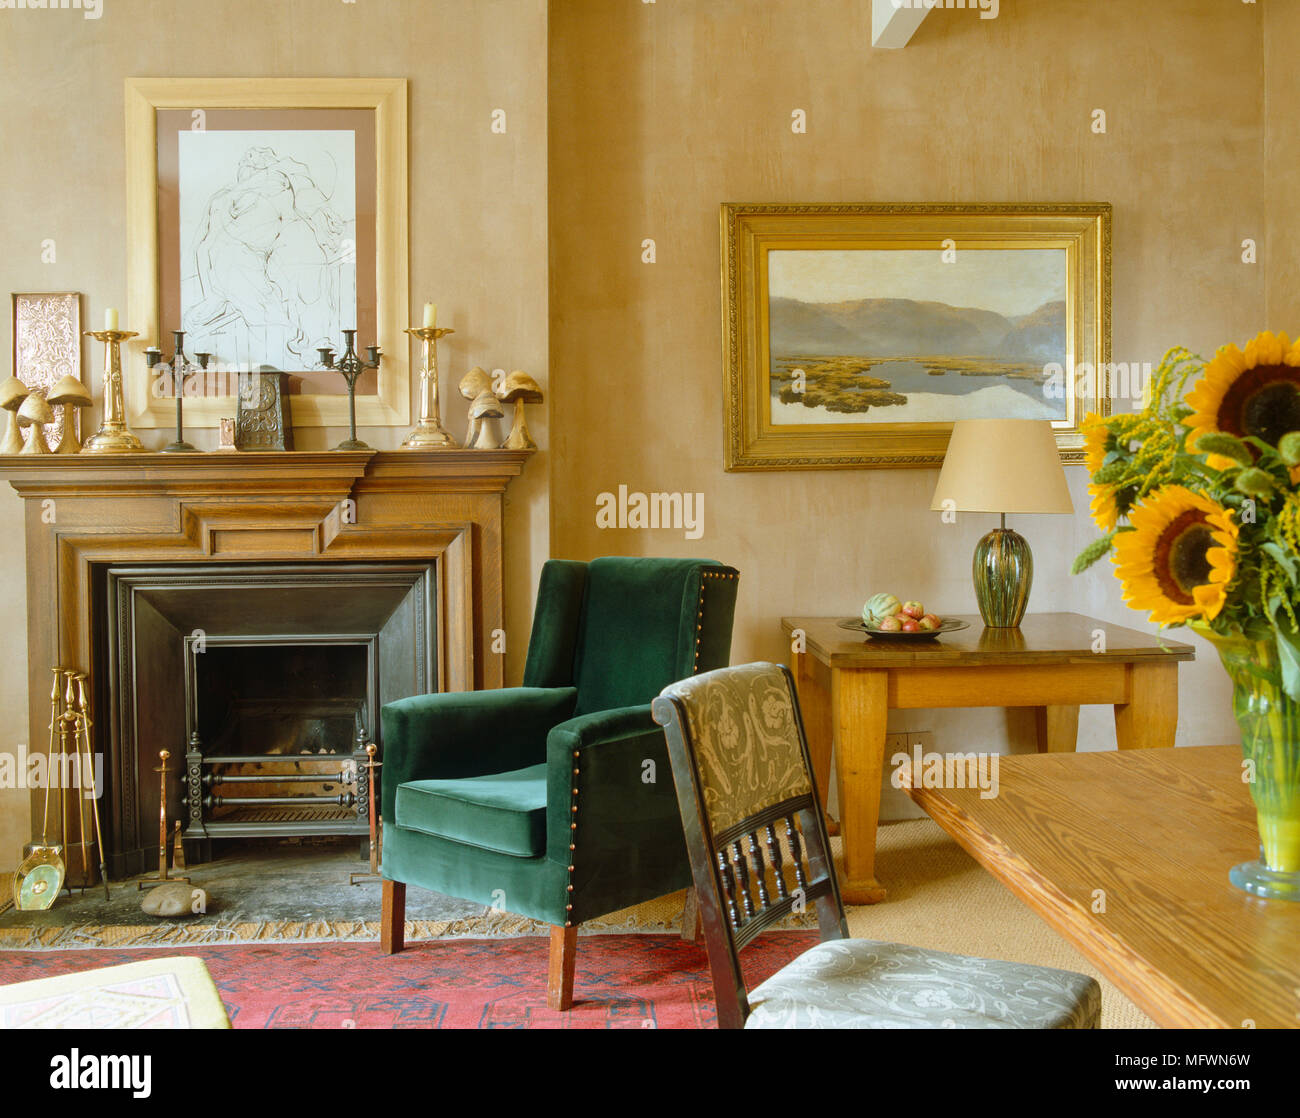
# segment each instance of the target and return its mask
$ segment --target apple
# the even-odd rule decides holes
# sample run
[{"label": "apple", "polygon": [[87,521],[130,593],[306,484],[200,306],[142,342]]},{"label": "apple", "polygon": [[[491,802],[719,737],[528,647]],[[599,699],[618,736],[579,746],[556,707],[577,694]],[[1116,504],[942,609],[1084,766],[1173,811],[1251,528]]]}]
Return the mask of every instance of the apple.
[{"label": "apple", "polygon": [[931,613],[926,613],[921,620],[922,628],[937,629],[941,627],[942,623],[942,619],[938,616]]},{"label": "apple", "polygon": [[921,602],[917,601],[907,601],[902,607],[902,612],[913,619],[918,619],[925,615],[925,610]]},{"label": "apple", "polygon": [[883,619],[879,622],[878,629],[883,632],[897,632],[901,630],[903,626],[900,620],[896,617],[891,616]]},{"label": "apple", "polygon": [[902,631],[910,633],[919,631],[920,627],[919,623],[915,620],[910,619],[907,621],[902,623]]}]

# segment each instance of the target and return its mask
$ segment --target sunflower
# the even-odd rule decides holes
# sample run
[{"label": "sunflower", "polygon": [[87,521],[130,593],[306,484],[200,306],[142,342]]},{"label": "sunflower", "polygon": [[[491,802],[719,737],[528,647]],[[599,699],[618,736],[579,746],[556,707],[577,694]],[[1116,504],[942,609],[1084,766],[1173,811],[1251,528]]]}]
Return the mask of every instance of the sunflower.
[{"label": "sunflower", "polygon": [[1107,533],[1112,531],[1116,528],[1120,514],[1117,499],[1117,488],[1112,485],[1092,483],[1087,490],[1092,498],[1090,509],[1090,513],[1094,522],[1102,532]]},{"label": "sunflower", "polygon": [[1095,413],[1087,413],[1080,427],[1085,439],[1085,459],[1087,468],[1090,475],[1098,472],[1103,466],[1105,457],[1108,452],[1107,444],[1110,437],[1109,427],[1105,418]]},{"label": "sunflower", "polygon": [[[1185,400],[1194,411],[1185,422],[1190,429],[1186,445],[1192,453],[1201,434],[1221,432],[1240,437],[1253,435],[1273,445],[1289,431],[1300,429],[1300,340],[1293,345],[1285,333],[1275,335],[1265,331],[1248,343],[1244,352],[1231,344],[1221,347]],[[1226,469],[1237,463],[1220,455],[1207,455],[1207,462],[1214,469]]]},{"label": "sunflower", "polygon": [[1153,622],[1167,624],[1195,619],[1211,620],[1221,612],[1227,597],[1227,587],[1235,575],[1238,530],[1232,521],[1230,511],[1183,487],[1171,485],[1157,490],[1128,514],[1133,530],[1122,533],[1116,538],[1114,559],[1126,602],[1133,608],[1149,611]]}]

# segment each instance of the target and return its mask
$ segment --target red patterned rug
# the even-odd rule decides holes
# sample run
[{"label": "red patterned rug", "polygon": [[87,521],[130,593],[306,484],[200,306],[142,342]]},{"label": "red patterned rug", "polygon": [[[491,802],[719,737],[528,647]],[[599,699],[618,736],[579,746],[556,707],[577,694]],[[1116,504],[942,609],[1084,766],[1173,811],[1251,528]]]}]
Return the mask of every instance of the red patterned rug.
[{"label": "red patterned rug", "polygon": [[[547,940],[532,937],[488,940],[453,939],[416,942],[396,956],[382,956],[376,944],[252,945],[171,949],[0,951],[0,985],[169,955],[204,959],[236,1029],[299,1028],[712,1028],[716,1022],[712,986],[705,949],[672,936],[632,934],[579,937],[573,1010],[564,1014],[546,1009]],[[742,957],[748,981],[759,982],[818,941],[814,933],[765,934],[747,948]]]}]

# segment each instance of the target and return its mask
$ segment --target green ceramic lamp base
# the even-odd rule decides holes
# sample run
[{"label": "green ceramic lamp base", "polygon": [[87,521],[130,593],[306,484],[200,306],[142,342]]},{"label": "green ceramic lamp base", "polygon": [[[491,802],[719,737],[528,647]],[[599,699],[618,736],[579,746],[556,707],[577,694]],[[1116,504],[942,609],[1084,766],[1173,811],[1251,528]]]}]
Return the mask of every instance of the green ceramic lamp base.
[{"label": "green ceramic lamp base", "polygon": [[990,532],[979,541],[974,554],[972,570],[977,602],[985,626],[992,628],[1018,628],[1026,610],[1033,577],[1032,554],[1027,540],[1017,532],[1006,528],[1004,515],[1001,527]]}]

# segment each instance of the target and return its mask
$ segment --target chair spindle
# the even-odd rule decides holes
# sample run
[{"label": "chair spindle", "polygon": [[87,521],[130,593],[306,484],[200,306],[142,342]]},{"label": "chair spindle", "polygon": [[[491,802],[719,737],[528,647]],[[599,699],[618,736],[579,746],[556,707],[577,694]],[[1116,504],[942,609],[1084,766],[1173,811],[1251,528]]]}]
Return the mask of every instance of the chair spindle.
[{"label": "chair spindle", "polygon": [[782,899],[788,899],[790,894],[784,876],[783,856],[780,843],[770,822],[765,829],[765,837],[773,867],[778,895]]},{"label": "chair spindle", "polygon": [[795,874],[799,888],[806,890],[808,885],[803,863],[803,856],[801,843],[792,816],[785,817],[787,837],[790,843]]}]

